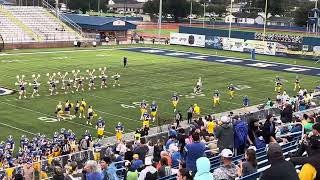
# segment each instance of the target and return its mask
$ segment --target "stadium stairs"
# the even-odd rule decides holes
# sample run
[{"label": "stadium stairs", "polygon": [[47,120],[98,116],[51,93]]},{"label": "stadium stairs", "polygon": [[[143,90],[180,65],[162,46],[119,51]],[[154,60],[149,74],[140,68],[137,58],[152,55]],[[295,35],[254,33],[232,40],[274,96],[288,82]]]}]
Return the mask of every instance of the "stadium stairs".
[{"label": "stadium stairs", "polygon": [[[2,17],[8,19],[14,24],[19,27],[27,34],[31,37],[37,42],[58,41],[73,41],[77,39],[81,39],[81,35],[69,27],[52,14],[46,9],[42,7],[32,6],[1,6],[1,10],[2,14],[7,17]],[[0,34],[6,34],[2,31],[0,31]],[[22,41],[28,41],[28,37],[26,39]],[[19,33],[11,33],[16,35]],[[0,21],[2,21],[2,18],[0,18]]]},{"label": "stadium stairs", "polygon": [[30,42],[38,40],[39,42],[38,36],[28,27],[20,21],[8,11],[3,7],[5,6],[0,5],[0,33],[3,37],[5,42]]}]

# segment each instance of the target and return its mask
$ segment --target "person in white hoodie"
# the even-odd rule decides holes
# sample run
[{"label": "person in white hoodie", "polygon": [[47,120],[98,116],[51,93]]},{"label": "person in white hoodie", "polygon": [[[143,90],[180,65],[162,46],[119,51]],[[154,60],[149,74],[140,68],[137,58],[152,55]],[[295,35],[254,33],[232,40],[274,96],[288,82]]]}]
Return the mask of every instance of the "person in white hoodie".
[{"label": "person in white hoodie", "polygon": [[153,158],[146,158],[145,161],[145,168],[141,171],[139,175],[138,180],[154,180],[158,179],[158,173],[157,169],[153,166],[152,159]]}]

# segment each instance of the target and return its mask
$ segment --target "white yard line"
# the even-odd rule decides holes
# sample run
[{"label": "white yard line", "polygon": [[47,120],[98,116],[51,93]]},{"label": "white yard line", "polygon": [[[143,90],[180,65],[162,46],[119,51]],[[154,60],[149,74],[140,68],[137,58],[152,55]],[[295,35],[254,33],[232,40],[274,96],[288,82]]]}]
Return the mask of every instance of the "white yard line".
[{"label": "white yard line", "polygon": [[68,50],[52,51],[46,51],[34,52],[30,52],[14,53],[0,53],[0,56],[11,56],[28,55],[45,54],[49,54],[64,53],[69,53],[80,52],[84,52],[101,51],[107,51],[118,50],[115,48],[113,49],[86,49],[72,50]]},{"label": "white yard line", "polygon": [[0,122],[1,125],[8,127],[12,129],[13,129],[23,132],[33,135],[36,135],[36,133],[31,132],[17,127],[1,122]]}]

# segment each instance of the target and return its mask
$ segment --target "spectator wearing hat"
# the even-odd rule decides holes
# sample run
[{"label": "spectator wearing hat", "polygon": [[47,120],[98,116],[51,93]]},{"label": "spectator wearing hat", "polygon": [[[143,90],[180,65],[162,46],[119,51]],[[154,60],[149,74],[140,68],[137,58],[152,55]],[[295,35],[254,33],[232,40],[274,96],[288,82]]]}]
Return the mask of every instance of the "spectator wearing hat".
[{"label": "spectator wearing hat", "polygon": [[200,142],[200,137],[199,133],[195,132],[192,135],[193,142],[191,144],[187,144],[185,147],[186,157],[186,168],[191,171],[194,172],[196,172],[196,160],[199,158],[204,156],[205,150],[206,148],[204,143]]},{"label": "spectator wearing hat", "polygon": [[102,179],[106,180],[110,179],[114,180],[118,180],[118,175],[117,177],[116,171],[117,167],[116,169],[114,162],[113,164],[110,157],[104,157],[100,160],[100,164],[104,178]]},{"label": "spectator wearing hat", "polygon": [[139,170],[143,165],[144,164],[142,160],[140,158],[139,160],[139,155],[138,154],[134,154],[133,156],[133,160],[131,164],[132,164],[131,167],[133,170]]},{"label": "spectator wearing hat", "polygon": [[146,179],[150,180],[154,180],[158,179],[158,173],[157,169],[153,166],[152,159],[150,158],[146,158],[145,165],[144,169],[140,172],[138,180],[146,180]]},{"label": "spectator wearing hat", "polygon": [[211,172],[210,171],[210,162],[208,158],[206,157],[201,157],[197,159],[196,163],[197,167],[197,171],[195,175],[194,180],[213,180],[213,176]]},{"label": "spectator wearing hat", "polygon": [[32,165],[32,161],[28,161],[23,167],[23,175],[25,180],[33,180],[34,178],[34,169]]},{"label": "spectator wearing hat", "polygon": [[229,149],[223,149],[220,154],[222,162],[222,166],[221,164],[218,168],[214,170],[213,174],[214,180],[231,180],[236,178],[237,176],[237,167],[236,165],[232,163],[233,152]]},{"label": "spectator wearing hat", "polygon": [[283,155],[282,149],[280,145],[277,143],[270,143],[268,147],[267,156],[269,161],[271,165],[268,169],[263,172],[259,180],[299,180],[299,178],[296,172],[296,170],[294,166],[291,162],[286,161]]},{"label": "spectator wearing hat", "polygon": [[223,123],[215,128],[215,137],[218,139],[217,144],[218,147],[220,151],[227,148],[229,149],[233,149],[234,145],[234,131],[232,123],[230,122],[230,118],[226,116],[222,116],[221,119],[221,123]]},{"label": "spectator wearing hat", "polygon": [[242,159],[239,163],[238,174],[238,176],[243,177],[251,174],[257,172],[257,165],[256,152],[256,148],[253,146],[252,146],[248,148],[245,153],[245,158],[243,162]]}]

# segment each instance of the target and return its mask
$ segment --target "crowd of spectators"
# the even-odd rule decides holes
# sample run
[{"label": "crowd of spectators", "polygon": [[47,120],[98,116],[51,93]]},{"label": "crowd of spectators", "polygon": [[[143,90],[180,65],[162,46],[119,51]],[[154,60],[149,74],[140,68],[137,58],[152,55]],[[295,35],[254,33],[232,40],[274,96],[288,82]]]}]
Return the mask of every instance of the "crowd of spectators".
[{"label": "crowd of spectators", "polygon": [[[147,141],[147,138],[135,135],[135,141],[129,142],[123,140],[119,141],[113,146],[104,147],[100,141],[93,141],[91,135],[87,132],[77,140],[73,132],[62,129],[60,133],[55,133],[52,139],[44,136],[38,135],[30,140],[24,136],[21,138],[19,150],[17,156],[13,154],[16,144],[11,137],[0,147],[1,157],[1,178],[28,179],[44,179],[48,177],[55,179],[76,179],[99,180],[105,179],[150,180],[172,176],[182,180],[193,179],[197,180],[224,179],[233,179],[246,176],[258,171],[257,150],[268,146],[267,155],[271,167],[262,173],[261,179],[275,179],[292,180],[305,176],[305,180],[314,179],[319,176],[319,164],[318,160],[320,152],[320,116],[316,113],[306,113],[301,116],[293,116],[293,112],[302,109],[296,107],[296,103],[299,99],[294,100],[284,92],[278,102],[274,103],[267,102],[264,108],[276,107],[281,109],[281,116],[278,117],[272,114],[267,115],[265,122],[258,118],[245,119],[244,115],[232,113],[218,117],[210,115],[193,117],[193,105],[187,110],[189,127],[181,128],[182,113],[178,111],[176,115],[174,124],[169,125],[168,138],[159,138],[155,141]],[[296,153],[292,153],[290,161],[285,160],[280,144],[288,143],[295,137],[294,133],[303,131],[307,134]],[[221,156],[221,165],[213,170],[209,158]],[[68,155],[80,151],[86,151],[76,159]],[[244,154],[244,158],[237,162],[233,162],[233,157]],[[301,172],[297,175],[295,165],[302,165]],[[297,123],[284,126],[282,126],[288,123]],[[281,137],[285,134],[289,136]]]},{"label": "crowd of spectators", "polygon": [[280,42],[297,43],[302,43],[303,37],[301,36],[293,35],[281,34],[277,34],[269,33],[264,35],[264,33],[255,33],[255,39],[258,40],[263,40],[276,42]]}]

